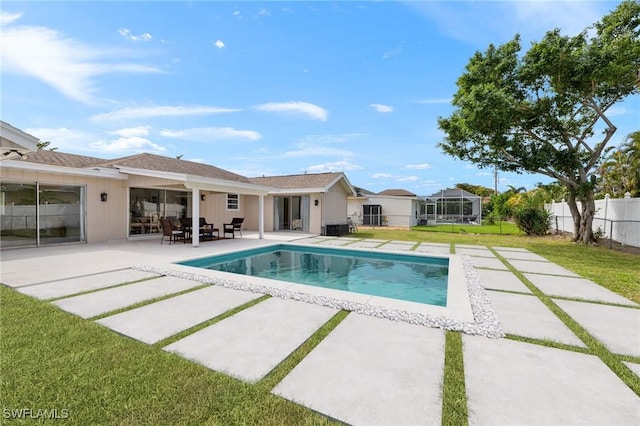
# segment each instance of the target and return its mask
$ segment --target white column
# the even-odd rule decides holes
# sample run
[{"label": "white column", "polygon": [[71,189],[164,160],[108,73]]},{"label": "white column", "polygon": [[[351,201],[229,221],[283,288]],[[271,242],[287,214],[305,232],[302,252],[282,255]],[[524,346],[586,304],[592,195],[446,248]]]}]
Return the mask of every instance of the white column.
[{"label": "white column", "polygon": [[259,195],[259,239],[263,239],[264,237],[264,195]]},{"label": "white column", "polygon": [[200,192],[198,188],[194,188],[192,191],[192,231],[191,235],[192,239],[192,247],[199,247],[199,216],[200,196]]}]

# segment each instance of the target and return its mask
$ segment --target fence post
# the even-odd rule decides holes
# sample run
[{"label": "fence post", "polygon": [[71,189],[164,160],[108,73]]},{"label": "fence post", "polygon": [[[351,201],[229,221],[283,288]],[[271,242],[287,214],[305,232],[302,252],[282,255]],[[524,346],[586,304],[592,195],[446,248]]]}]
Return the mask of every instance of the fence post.
[{"label": "fence post", "polygon": [[612,249],[613,233],[613,225],[614,221],[612,219],[610,227],[610,239],[609,248]]}]

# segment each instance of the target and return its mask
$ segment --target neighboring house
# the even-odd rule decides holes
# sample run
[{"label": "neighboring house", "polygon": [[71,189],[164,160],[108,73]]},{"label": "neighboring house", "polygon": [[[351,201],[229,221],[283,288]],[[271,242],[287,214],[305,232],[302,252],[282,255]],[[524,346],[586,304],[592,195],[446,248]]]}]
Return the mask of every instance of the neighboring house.
[{"label": "neighboring house", "polygon": [[[171,219],[203,217],[220,229],[234,217],[244,217],[243,229],[257,231],[262,239],[264,230],[297,230],[320,234],[326,224],[347,223],[347,197],[356,193],[343,173],[329,173],[249,178],[209,165],[146,153],[114,159],[105,159],[37,149],[37,139],[2,122],[3,159],[0,171],[0,243],[3,248],[70,242],[96,243],[116,240],[158,237],[162,231],[158,219],[164,217]],[[196,246],[200,243],[195,232],[192,244]]]},{"label": "neighboring house", "polygon": [[350,217],[358,224],[368,226],[378,226],[411,227],[419,224],[421,206],[424,202],[423,200],[412,193],[403,189],[388,189],[376,194],[361,188],[357,188],[357,197],[349,197],[349,204],[348,209]]},{"label": "neighboring house", "polygon": [[347,204],[347,198],[355,195],[355,191],[343,172],[336,172],[332,173],[304,174],[250,178],[249,181],[261,186],[273,188],[265,200],[265,228],[269,230],[271,225],[274,231],[280,230],[303,231],[314,233],[322,233],[326,225],[341,224],[346,224],[348,215]]},{"label": "neighboring house", "polygon": [[482,198],[472,193],[462,189],[452,188],[441,190],[429,196],[424,197],[426,209],[423,213],[423,219],[429,223],[465,223],[480,224],[482,220]]}]

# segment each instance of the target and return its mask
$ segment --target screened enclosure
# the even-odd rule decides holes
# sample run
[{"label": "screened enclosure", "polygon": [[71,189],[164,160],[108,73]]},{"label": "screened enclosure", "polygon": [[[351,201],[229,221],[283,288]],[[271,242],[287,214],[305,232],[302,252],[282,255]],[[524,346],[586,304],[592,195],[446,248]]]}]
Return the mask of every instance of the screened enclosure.
[{"label": "screened enclosure", "polygon": [[425,208],[421,223],[427,224],[454,223],[480,224],[482,219],[482,202],[481,197],[464,190],[458,189],[446,189],[425,197]]}]

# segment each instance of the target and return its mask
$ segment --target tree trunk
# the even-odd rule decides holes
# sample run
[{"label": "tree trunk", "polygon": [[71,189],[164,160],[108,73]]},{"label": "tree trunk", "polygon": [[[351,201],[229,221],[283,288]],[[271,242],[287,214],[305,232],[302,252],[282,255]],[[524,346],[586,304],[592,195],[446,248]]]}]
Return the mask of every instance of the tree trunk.
[{"label": "tree trunk", "polygon": [[593,191],[589,190],[585,195],[584,199],[582,202],[582,217],[580,223],[580,242],[583,244],[590,244],[596,241],[593,235],[592,225],[595,214],[595,204]]},{"label": "tree trunk", "polygon": [[569,195],[567,202],[569,208],[572,216],[574,225],[573,229],[572,241],[575,242],[581,239],[581,220],[582,218],[579,210],[577,204],[575,194],[574,192],[570,190]]}]

